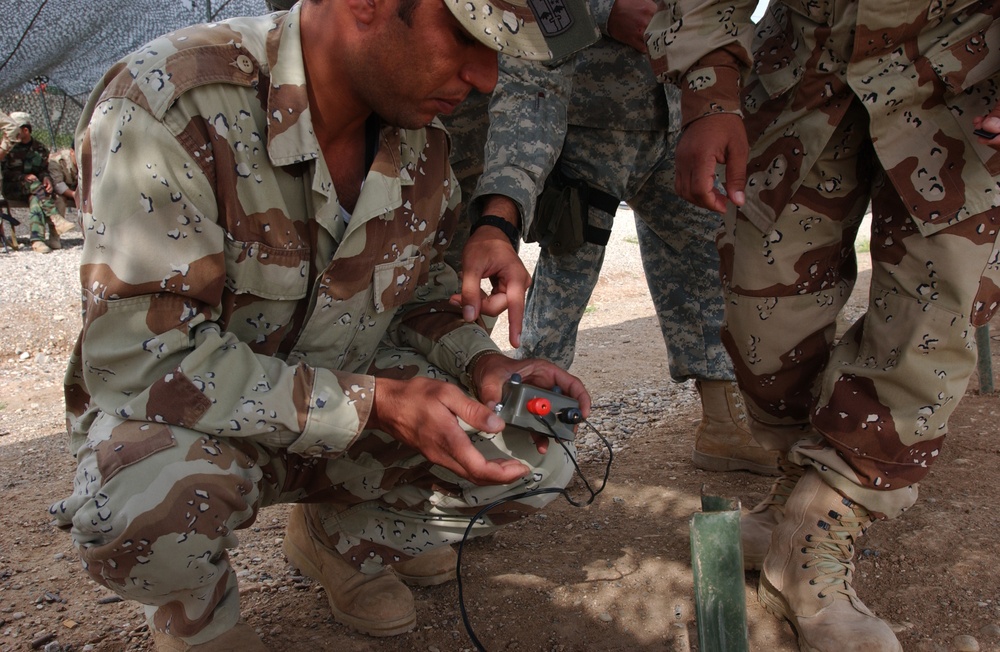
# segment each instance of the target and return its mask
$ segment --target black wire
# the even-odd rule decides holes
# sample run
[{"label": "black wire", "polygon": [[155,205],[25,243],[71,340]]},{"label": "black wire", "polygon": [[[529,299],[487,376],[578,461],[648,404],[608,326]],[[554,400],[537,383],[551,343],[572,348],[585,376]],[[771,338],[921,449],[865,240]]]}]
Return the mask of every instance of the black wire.
[{"label": "black wire", "polygon": [[573,507],[582,507],[592,504],[596,498],[604,489],[608,480],[613,459],[613,450],[611,445],[603,435],[586,420],[582,422],[597,434],[608,450],[608,460],[600,487],[595,492],[585,477],[576,459],[576,455],[571,454],[565,441],[558,437],[550,425],[543,419],[536,417],[547,429],[569,456],[578,475],[591,495],[585,502],[576,502],[565,488],[550,488],[533,490],[493,501],[482,508],[471,518],[459,544],[456,565],[456,578],[460,611],[468,636],[479,652],[486,652],[485,648],[476,636],[469,619],[464,600],[461,569],[463,550],[472,528],[487,513],[499,505],[529,497],[546,494],[561,494]]},{"label": "black wire", "polygon": [[43,0],[36,11],[34,15],[25,29],[22,33],[18,41],[12,51],[0,65],[0,71],[2,71],[17,52],[41,12],[47,4],[48,0]]}]

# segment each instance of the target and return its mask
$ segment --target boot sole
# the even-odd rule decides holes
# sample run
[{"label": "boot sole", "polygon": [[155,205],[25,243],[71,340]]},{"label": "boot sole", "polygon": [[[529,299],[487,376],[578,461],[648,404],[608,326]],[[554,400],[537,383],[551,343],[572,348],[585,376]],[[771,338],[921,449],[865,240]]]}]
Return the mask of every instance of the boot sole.
[{"label": "boot sole", "polygon": [[813,647],[801,636],[796,619],[792,614],[792,610],[787,602],[780,593],[768,580],[763,571],[760,576],[758,591],[758,599],[767,611],[777,618],[787,620],[791,625],[796,635],[800,652],[823,652]]},{"label": "boot sole", "polygon": [[320,583],[325,590],[330,608],[335,621],[362,633],[375,637],[383,637],[394,636],[406,633],[415,628],[416,620],[416,614],[415,609],[408,615],[393,621],[377,621],[365,620],[345,613],[338,609],[333,600],[333,592],[323,581],[322,573],[312,562],[306,553],[297,546],[286,536],[284,540],[284,551],[290,563],[294,566],[303,574]]},{"label": "boot sole", "polygon": [[447,572],[431,576],[418,576],[404,575],[394,568],[393,571],[399,579],[409,586],[423,587],[436,586],[455,580],[457,576],[456,571],[453,569]]},{"label": "boot sole", "polygon": [[725,472],[741,470],[765,476],[779,476],[780,472],[776,465],[773,466],[755,463],[748,460],[713,456],[694,450],[692,457],[692,461],[695,467],[708,471],[719,472]]}]

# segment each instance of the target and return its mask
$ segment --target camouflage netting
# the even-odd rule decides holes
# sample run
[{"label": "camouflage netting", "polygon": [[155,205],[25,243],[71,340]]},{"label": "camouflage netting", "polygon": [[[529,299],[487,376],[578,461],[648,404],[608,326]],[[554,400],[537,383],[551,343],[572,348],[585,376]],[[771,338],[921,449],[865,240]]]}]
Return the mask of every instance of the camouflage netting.
[{"label": "camouflage netting", "polygon": [[6,112],[27,111],[33,116],[36,137],[50,145],[65,146],[69,144],[83,105],[93,86],[116,60],[157,36],[190,24],[242,15],[255,15],[269,12],[269,3],[263,0],[3,0],[3,18],[0,22],[0,108]]}]

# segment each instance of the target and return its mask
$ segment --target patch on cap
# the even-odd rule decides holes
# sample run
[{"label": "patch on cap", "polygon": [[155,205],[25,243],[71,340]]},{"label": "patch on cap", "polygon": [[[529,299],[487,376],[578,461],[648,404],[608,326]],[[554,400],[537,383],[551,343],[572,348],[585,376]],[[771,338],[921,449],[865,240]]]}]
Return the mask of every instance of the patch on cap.
[{"label": "patch on cap", "polygon": [[465,29],[479,41],[502,54],[532,60],[548,60],[562,58],[595,42],[600,38],[600,33],[591,15],[585,0],[443,0]]}]

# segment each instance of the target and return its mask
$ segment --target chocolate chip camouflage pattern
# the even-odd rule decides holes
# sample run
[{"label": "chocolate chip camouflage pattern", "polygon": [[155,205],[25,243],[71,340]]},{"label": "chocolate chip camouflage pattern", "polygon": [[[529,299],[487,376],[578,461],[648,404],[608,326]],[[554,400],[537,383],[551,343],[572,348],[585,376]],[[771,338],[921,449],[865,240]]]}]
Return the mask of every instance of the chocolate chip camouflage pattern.
[{"label": "chocolate chip camouflage pattern", "polygon": [[[690,205],[674,194],[674,152],[679,106],[676,95],[669,102],[655,79],[646,56],[606,36],[596,44],[553,67],[520,60],[502,59],[499,83],[492,97],[489,134],[484,171],[471,206],[477,213],[476,199],[489,194],[502,194],[516,201],[527,225],[533,216],[536,197],[558,158],[561,172],[626,201],[635,211],[641,255],[668,352],[671,377],[679,382],[691,378],[733,380],[733,369],[718,335],[723,313],[714,237],[721,222],[720,215]],[[520,356],[543,357],[567,368],[573,362],[578,326],[599,277],[605,247],[587,243],[574,254],[556,256],[545,250],[540,253],[528,297]],[[592,207],[588,216],[592,225],[611,229],[614,217]],[[594,2],[590,8],[600,24],[606,23],[612,3]]]},{"label": "chocolate chip camouflage pattern", "polygon": [[[997,258],[999,153],[975,142],[972,119],[996,106],[1000,79],[1000,2],[915,3],[821,2],[774,2],[754,32],[755,61],[743,98],[751,150],[744,207],[728,217],[727,234],[720,242],[725,280],[729,287],[725,339],[755,417],[772,426],[764,436],[787,451],[802,431],[783,427],[810,423],[812,435],[795,446],[792,458],[816,464],[828,482],[872,511],[893,517],[916,499],[915,486],[939,454],[949,417],[965,390],[976,361],[973,327],[988,322],[1000,300]],[[835,320],[856,278],[853,242],[870,199],[872,203],[872,289],[868,312],[832,350]],[[746,25],[751,6],[737,5]],[[718,9],[729,3],[704,3]]]},{"label": "chocolate chip camouflage pattern", "polygon": [[69,149],[60,149],[49,154],[49,163],[48,167],[54,190],[56,208],[61,215],[65,216],[67,207],[66,200],[61,194],[68,189],[76,190],[78,183],[79,171],[78,166]]},{"label": "chocolate chip camouflage pattern", "polygon": [[758,0],[657,0],[658,10],[646,28],[647,44],[654,72],[661,81],[676,85],[682,89],[682,122],[685,126],[693,120],[714,113],[742,113],[739,99],[740,79],[752,60],[749,52],[752,36],[752,23],[748,19]]},{"label": "chocolate chip camouflage pattern", "polygon": [[[65,391],[71,450],[79,459],[73,495],[49,508],[58,525],[71,530],[88,572],[95,580],[142,604],[153,627],[196,645],[232,628],[239,616],[238,589],[225,551],[236,544],[235,530],[252,524],[260,507],[284,500],[351,503],[354,524],[339,547],[347,558],[368,559],[375,549],[387,564],[456,539],[456,521],[477,508],[479,492],[382,433],[363,429],[373,405],[374,375],[424,376],[457,382],[472,355],[496,347],[480,324],[467,324],[447,299],[460,288],[455,271],[441,260],[452,239],[460,197],[448,161],[448,138],[438,122],[417,131],[383,126],[376,155],[349,223],[345,223],[309,117],[297,7],[290,12],[184,29],[157,40],[113,66],[88,103],[78,138],[82,180],[79,193],[85,242],[81,268],[83,328],[66,374]],[[482,488],[490,500],[520,492],[527,486],[564,487],[573,469],[562,449],[539,457],[529,436],[515,434],[473,437],[483,451],[512,450],[534,470],[527,484]],[[418,538],[391,535],[397,517],[422,525]],[[522,517],[555,495],[510,505]],[[487,531],[496,524],[489,518],[476,532]]]}]

